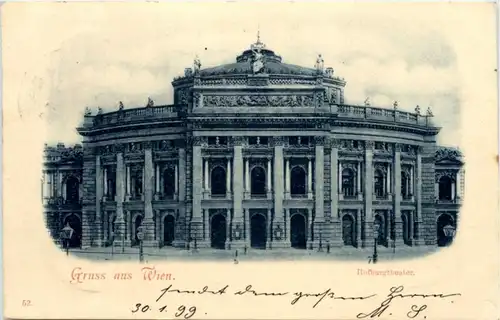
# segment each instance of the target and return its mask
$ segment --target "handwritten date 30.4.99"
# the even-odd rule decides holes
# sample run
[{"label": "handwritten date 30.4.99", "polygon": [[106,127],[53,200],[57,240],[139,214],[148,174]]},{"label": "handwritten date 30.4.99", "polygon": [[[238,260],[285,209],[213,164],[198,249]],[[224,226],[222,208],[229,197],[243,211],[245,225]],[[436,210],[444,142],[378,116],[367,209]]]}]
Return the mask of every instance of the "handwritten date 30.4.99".
[{"label": "handwritten date 30.4.99", "polygon": [[[180,318],[189,319],[195,314],[197,309],[196,306],[187,307],[183,305],[182,305],[176,308],[178,309],[173,308],[169,308],[165,305],[159,308],[158,307],[158,311],[162,313],[173,312],[173,316],[176,318]],[[136,303],[134,309],[131,310],[132,313],[147,313],[153,310],[155,310],[148,305],[146,304]],[[175,310],[176,311],[171,311],[171,310]]]}]

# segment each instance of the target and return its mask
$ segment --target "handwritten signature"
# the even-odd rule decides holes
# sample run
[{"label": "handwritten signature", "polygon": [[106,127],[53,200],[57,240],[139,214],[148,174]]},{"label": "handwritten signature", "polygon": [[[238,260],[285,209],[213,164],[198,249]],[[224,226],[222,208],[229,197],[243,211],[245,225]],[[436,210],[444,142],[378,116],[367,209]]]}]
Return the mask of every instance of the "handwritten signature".
[{"label": "handwritten signature", "polygon": [[[332,288],[316,293],[309,293],[300,291],[294,292],[282,291],[284,292],[264,291],[257,291],[252,285],[248,285],[243,289],[233,291],[229,289],[229,285],[225,285],[219,289],[211,289],[206,285],[200,290],[190,290],[175,288],[172,284],[163,289],[155,301],[155,303],[160,303],[166,294],[203,295],[221,296],[231,294],[237,296],[249,296],[271,298],[278,298],[282,297],[289,298],[290,305],[294,305],[306,300],[312,300],[312,308],[317,308],[325,299],[345,301],[350,300],[373,300],[379,295],[373,294],[355,296],[345,296],[336,294]],[[418,293],[402,293],[406,289],[401,285],[391,287],[384,300],[375,308],[371,311],[367,312],[361,312],[356,315],[357,319],[374,318],[379,317],[385,313],[395,299],[416,299],[409,308],[406,314],[407,318],[415,318],[428,308],[428,304],[420,304],[421,299],[449,299],[462,295],[459,293],[451,293],[447,294],[443,293],[426,294]],[[178,308],[176,315],[182,316],[186,319],[190,318],[196,311],[196,306],[194,306],[185,313],[186,307],[182,306]],[[150,309],[149,305],[137,303],[133,312],[145,309]],[[161,307],[160,310],[167,307]]]}]

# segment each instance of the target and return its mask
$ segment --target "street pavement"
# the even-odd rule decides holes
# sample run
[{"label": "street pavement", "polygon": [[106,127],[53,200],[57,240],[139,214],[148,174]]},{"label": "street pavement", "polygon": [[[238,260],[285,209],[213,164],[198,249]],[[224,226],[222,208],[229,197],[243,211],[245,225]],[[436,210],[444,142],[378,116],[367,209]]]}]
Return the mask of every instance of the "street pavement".
[{"label": "street pavement", "polygon": [[[268,250],[248,249],[246,254],[243,249],[239,250],[220,250],[207,248],[192,250],[168,248],[144,248],[144,261],[182,261],[187,260],[222,261],[224,260],[233,261],[237,255],[238,261],[256,261],[260,260],[265,261],[271,260],[276,261],[319,260],[370,261],[369,260],[373,254],[373,248],[355,248],[351,247],[333,248],[328,253],[326,249],[320,251],[316,250],[284,249],[266,249]],[[130,248],[115,247],[112,251],[111,247],[97,248],[92,247],[85,249],[71,249],[68,254],[81,258],[95,260],[134,261],[135,260],[139,261],[139,248],[134,247]],[[403,246],[395,249],[391,248],[381,247],[377,249],[378,257],[378,261],[383,261],[409,259],[415,259],[435,252],[440,249],[435,246],[425,246],[415,247]]]}]

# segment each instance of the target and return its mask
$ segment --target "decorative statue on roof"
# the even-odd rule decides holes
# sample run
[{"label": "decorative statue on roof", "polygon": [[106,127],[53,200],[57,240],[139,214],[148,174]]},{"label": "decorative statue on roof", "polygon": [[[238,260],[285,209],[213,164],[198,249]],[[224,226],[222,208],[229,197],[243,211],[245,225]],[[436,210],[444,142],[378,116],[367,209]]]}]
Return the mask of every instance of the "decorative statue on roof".
[{"label": "decorative statue on roof", "polygon": [[92,113],[90,108],[88,107],[86,107],[84,112],[84,116],[91,116]]},{"label": "decorative statue on roof", "polygon": [[124,109],[124,105],[122,101],[119,101],[119,109],[120,111]]},{"label": "decorative statue on roof", "polygon": [[264,56],[261,51],[265,48],[265,46],[260,40],[260,32],[258,32],[257,37],[257,42],[251,45],[251,49],[254,55],[253,54],[252,63],[252,70],[254,74],[261,73],[263,72],[264,68]]},{"label": "decorative statue on roof", "polygon": [[366,107],[367,106],[370,106],[370,99],[371,98],[367,97],[364,103]]},{"label": "decorative statue on roof", "polygon": [[394,110],[397,110],[398,106],[398,101],[394,101],[393,106]]},{"label": "decorative statue on roof", "polygon": [[429,108],[428,106],[427,111],[427,116],[432,117],[433,117],[433,114],[430,106]]},{"label": "decorative statue on roof", "polygon": [[316,69],[318,74],[322,74],[324,70],[324,59],[323,59],[321,54],[319,54],[316,61],[315,67]]},{"label": "decorative statue on roof", "polygon": [[417,115],[420,115],[421,113],[421,109],[419,105],[418,104],[415,108],[415,111]]},{"label": "decorative statue on roof", "polygon": [[146,107],[153,107],[154,105],[154,101],[149,97],[148,96],[148,101]]},{"label": "decorative statue on roof", "polygon": [[201,67],[201,62],[197,54],[194,60],[194,73],[196,74],[200,71]]},{"label": "decorative statue on roof", "polygon": [[97,115],[101,115],[103,112],[102,108],[100,107],[98,107]]}]

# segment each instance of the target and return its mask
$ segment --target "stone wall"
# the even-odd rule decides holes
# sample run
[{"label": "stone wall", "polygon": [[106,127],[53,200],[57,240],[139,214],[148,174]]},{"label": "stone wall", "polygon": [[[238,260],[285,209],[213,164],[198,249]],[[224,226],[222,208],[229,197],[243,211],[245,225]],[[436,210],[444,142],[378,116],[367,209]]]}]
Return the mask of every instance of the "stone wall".
[{"label": "stone wall", "polygon": [[96,228],[94,228],[93,223],[95,215],[96,187],[96,182],[95,178],[96,174],[96,160],[93,148],[89,148],[84,145],[83,152],[83,171],[82,175],[83,183],[83,192],[82,215],[82,247],[84,248],[93,245],[93,239],[95,239],[97,235],[95,233]]},{"label": "stone wall", "polygon": [[422,221],[420,225],[421,228],[424,244],[429,245],[436,245],[436,227],[435,204],[435,160],[434,160],[436,148],[436,144],[432,141],[425,144],[421,151],[422,151],[422,181],[421,179],[422,187],[421,193],[422,207]]}]

